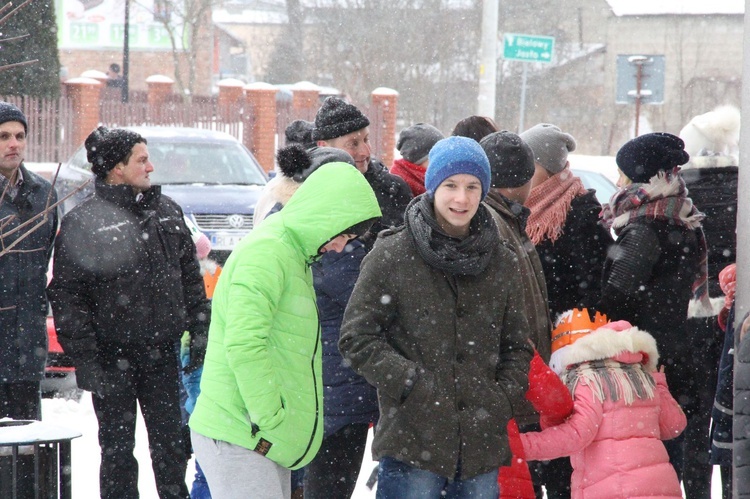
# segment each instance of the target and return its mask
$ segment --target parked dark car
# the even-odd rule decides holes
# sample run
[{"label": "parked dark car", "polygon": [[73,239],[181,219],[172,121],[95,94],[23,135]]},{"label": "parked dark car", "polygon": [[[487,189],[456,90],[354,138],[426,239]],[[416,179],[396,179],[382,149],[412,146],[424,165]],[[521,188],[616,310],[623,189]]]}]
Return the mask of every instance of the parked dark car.
[{"label": "parked dark car", "polygon": [[[225,133],[202,129],[163,127],[128,127],[144,136],[148,142],[148,151],[155,170],[150,176],[153,184],[161,184],[163,193],[174,199],[182,208],[184,212],[212,242],[211,258],[223,263],[237,243],[251,230],[254,208],[260,193],[267,181],[265,173],[253,155],[235,138]],[[92,176],[85,149],[82,145],[61,168],[57,181],[57,191],[60,199],[71,192]],[[63,203],[62,208],[63,215],[93,192],[93,183]]]},{"label": "parked dark car", "polygon": [[[223,264],[234,246],[251,230],[254,208],[260,193],[267,182],[265,173],[253,155],[239,141],[227,134],[204,129],[156,127],[128,127],[144,136],[148,142],[148,151],[155,170],[150,176],[153,184],[161,184],[163,193],[174,199],[200,230],[208,236],[212,244],[211,258]],[[52,315],[47,318],[48,343],[49,341],[47,364],[42,390],[46,396],[63,396],[69,398],[79,398],[81,392],[76,387],[74,367],[57,340]],[[60,169],[56,185],[59,199],[66,196],[92,177],[91,166],[87,161],[85,149],[82,145]],[[93,193],[93,183],[89,183],[86,187],[73,195],[60,206],[63,215]]]}]

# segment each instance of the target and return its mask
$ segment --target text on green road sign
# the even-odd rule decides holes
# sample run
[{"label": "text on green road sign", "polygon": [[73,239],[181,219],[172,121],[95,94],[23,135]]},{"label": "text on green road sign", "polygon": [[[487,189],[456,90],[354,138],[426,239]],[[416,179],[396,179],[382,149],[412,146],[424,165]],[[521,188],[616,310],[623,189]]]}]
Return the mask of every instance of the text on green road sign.
[{"label": "text on green road sign", "polygon": [[552,37],[507,33],[504,36],[504,44],[503,57],[507,60],[515,60],[527,62],[535,62],[550,63],[552,59],[554,47],[554,38]]}]

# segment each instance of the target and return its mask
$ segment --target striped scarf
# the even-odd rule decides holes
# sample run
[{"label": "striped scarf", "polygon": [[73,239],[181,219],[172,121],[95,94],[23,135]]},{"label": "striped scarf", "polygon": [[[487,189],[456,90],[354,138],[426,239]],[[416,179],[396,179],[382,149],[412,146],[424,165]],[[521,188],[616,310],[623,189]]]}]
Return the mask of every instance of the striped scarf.
[{"label": "striped scarf", "polygon": [[528,236],[535,246],[546,240],[555,241],[561,236],[573,199],[587,192],[579,178],[572,174],[568,166],[560,172],[554,175],[532,189],[525,204],[531,211],[527,221],[526,230]]},{"label": "striped scarf", "polygon": [[572,395],[579,383],[589,386],[598,400],[602,403],[606,397],[615,402],[623,398],[627,405],[632,405],[636,398],[642,400],[654,398],[655,381],[651,375],[644,371],[641,363],[627,364],[609,359],[581,363],[573,366],[565,371],[562,378]]},{"label": "striped scarf", "polygon": [[640,218],[663,220],[695,231],[698,238],[698,247],[700,254],[700,273],[692,285],[693,299],[697,304],[696,316],[709,316],[714,315],[708,292],[708,282],[707,245],[701,223],[706,215],[696,209],[689,197],[685,182],[676,169],[670,172],[661,171],[647,183],[635,183],[621,189],[613,195],[609,203],[604,205],[601,214],[602,223],[619,235],[628,224]]}]

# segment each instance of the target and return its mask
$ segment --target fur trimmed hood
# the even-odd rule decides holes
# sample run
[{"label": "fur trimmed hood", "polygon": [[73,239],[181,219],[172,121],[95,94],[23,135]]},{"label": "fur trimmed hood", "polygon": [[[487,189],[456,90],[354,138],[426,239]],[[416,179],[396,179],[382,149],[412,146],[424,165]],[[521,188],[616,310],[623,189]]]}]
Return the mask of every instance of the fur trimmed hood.
[{"label": "fur trimmed hood", "polygon": [[643,354],[641,362],[647,372],[656,371],[659,357],[655,339],[648,333],[637,328],[624,321],[614,322],[610,323],[595,330],[571,344],[553,352],[550,361],[550,366],[556,373],[560,374],[569,366],[585,362],[615,358],[623,354]]}]

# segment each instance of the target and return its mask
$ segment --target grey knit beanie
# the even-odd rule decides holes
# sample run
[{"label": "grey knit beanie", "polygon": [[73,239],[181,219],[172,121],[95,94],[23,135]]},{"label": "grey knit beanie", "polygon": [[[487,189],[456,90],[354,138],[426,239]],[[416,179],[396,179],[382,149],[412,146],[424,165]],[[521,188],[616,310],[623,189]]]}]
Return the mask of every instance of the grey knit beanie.
[{"label": "grey knit beanie", "polygon": [[556,174],[563,170],[567,162],[568,153],[574,151],[576,147],[576,142],[572,135],[561,131],[557,126],[551,124],[541,123],[520,134],[521,139],[530,146],[534,154],[535,161],[552,174]]},{"label": "grey knit beanie", "polygon": [[427,160],[431,148],[440,140],[444,138],[443,134],[439,130],[433,126],[425,123],[418,123],[409,127],[405,128],[400,132],[397,144],[397,148],[405,160],[417,165],[422,163]]}]

